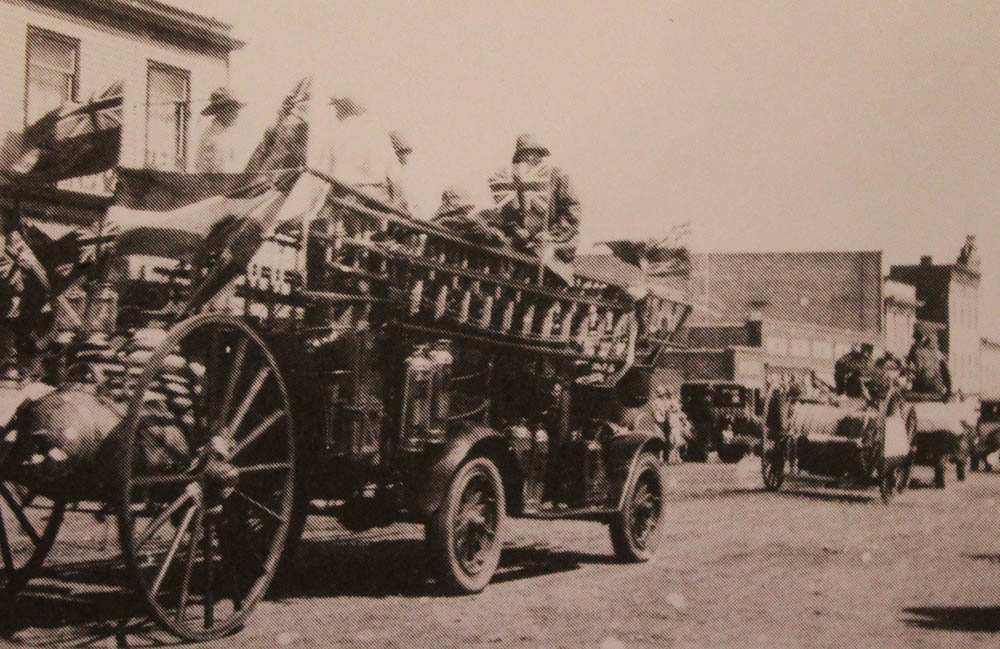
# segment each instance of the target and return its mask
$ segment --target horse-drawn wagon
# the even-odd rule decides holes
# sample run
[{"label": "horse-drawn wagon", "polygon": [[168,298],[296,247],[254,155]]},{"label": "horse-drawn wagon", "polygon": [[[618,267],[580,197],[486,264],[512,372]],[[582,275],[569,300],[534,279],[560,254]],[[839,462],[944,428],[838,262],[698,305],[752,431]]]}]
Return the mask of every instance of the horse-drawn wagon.
[{"label": "horse-drawn wagon", "polygon": [[302,533],[310,499],[335,501],[332,512],[351,530],[406,520],[423,523],[439,579],[459,592],[483,589],[498,567],[506,516],[586,519],[608,523],[615,553],[624,560],[645,560],[653,553],[661,536],[665,489],[662,434],[640,408],[647,395],[646,366],[673,335],[691,307],[679,296],[649,293],[638,301],[622,287],[580,274],[567,286],[535,259],[506,249],[484,247],[389,208],[315,170],[295,169],[228,181],[226,193],[170,211],[171,197],[195,179],[120,169],[116,202],[107,218],[119,234],[93,238],[95,264],[74,286],[81,299],[52,301],[73,325],[55,334],[45,349],[39,381],[19,393],[20,405],[0,433],[2,587],[11,595],[24,586],[54,543],[67,502],[94,501],[117,519],[121,554],[135,588],[158,623],[186,640],[214,638],[238,628],[268,589],[284,553]]}]

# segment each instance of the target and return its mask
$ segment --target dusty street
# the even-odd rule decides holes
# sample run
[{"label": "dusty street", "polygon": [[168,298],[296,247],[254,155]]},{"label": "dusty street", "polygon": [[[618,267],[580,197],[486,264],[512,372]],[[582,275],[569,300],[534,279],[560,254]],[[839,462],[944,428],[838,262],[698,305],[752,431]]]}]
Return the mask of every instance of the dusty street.
[{"label": "dusty street", "polygon": [[[591,523],[512,522],[501,573],[482,595],[445,597],[426,576],[417,526],[400,526],[349,537],[324,518],[312,518],[295,572],[295,585],[286,599],[261,603],[241,634],[206,646],[221,647],[735,647],[982,647],[1000,641],[1000,474],[976,474],[941,491],[917,487],[886,508],[874,492],[835,491],[797,480],[776,494],[760,491],[753,461],[737,465],[692,465],[670,468],[672,494],[667,538],[656,560],[643,566],[615,564],[605,527]],[[116,634],[107,620],[121,612],[122,598],[115,590],[85,585],[86,565],[68,563],[111,533],[106,548],[114,547],[114,526],[83,529],[81,516],[60,541],[58,564],[21,597],[12,640],[22,644],[85,643],[95,646],[145,646],[163,639],[141,633]],[[917,468],[915,478],[928,483],[930,469]]]}]

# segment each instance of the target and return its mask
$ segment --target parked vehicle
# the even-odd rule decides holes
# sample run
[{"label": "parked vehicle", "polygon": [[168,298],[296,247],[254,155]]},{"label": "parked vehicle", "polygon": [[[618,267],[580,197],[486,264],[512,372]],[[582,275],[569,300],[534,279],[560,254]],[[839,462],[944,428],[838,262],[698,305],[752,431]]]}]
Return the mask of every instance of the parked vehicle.
[{"label": "parked vehicle", "polygon": [[694,381],[685,383],[680,388],[682,408],[691,423],[693,434],[688,444],[690,459],[704,461],[710,452],[716,452],[722,462],[736,462],[746,455],[757,452],[761,445],[766,405],[759,388],[753,388],[730,381]]},{"label": "parked vehicle", "polygon": [[944,488],[946,484],[946,470],[949,463],[955,465],[956,479],[964,482],[970,458],[970,433],[973,428],[970,402],[963,402],[956,399],[945,400],[935,395],[926,395],[921,393],[907,392],[906,399],[913,407],[916,423],[913,439],[913,463],[921,465],[934,467],[934,484],[936,488]]}]

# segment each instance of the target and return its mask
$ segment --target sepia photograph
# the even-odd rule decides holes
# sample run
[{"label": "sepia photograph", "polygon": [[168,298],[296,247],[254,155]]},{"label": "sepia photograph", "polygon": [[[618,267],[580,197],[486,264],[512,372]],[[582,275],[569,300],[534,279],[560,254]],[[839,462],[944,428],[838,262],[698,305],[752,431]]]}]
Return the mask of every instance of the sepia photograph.
[{"label": "sepia photograph", "polygon": [[978,648],[1000,643],[1000,3],[978,0],[634,0],[0,0],[0,647],[205,648],[805,649]]}]

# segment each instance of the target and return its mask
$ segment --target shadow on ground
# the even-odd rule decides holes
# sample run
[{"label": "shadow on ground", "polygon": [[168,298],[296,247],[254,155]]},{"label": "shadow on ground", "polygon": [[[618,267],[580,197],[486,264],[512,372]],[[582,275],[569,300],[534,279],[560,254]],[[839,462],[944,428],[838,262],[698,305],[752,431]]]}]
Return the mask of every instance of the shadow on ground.
[{"label": "shadow on ground", "polygon": [[1000,632],[1000,607],[983,607],[960,606],[956,607],[922,607],[908,608],[904,610],[908,617],[904,620],[907,625],[926,629],[973,632]]},{"label": "shadow on ground", "polygon": [[[181,644],[178,640],[156,628],[143,609],[141,599],[124,584],[125,571],[119,562],[64,563],[48,566],[21,593],[10,607],[5,606],[0,638],[16,645],[35,647],[157,647]],[[290,569],[276,581],[274,598],[428,596],[448,596],[434,581],[423,539],[417,538],[393,538],[365,541],[317,538],[304,540]],[[611,563],[617,561],[612,554],[582,553],[536,543],[505,548],[494,584],[574,570],[585,564]]]}]

